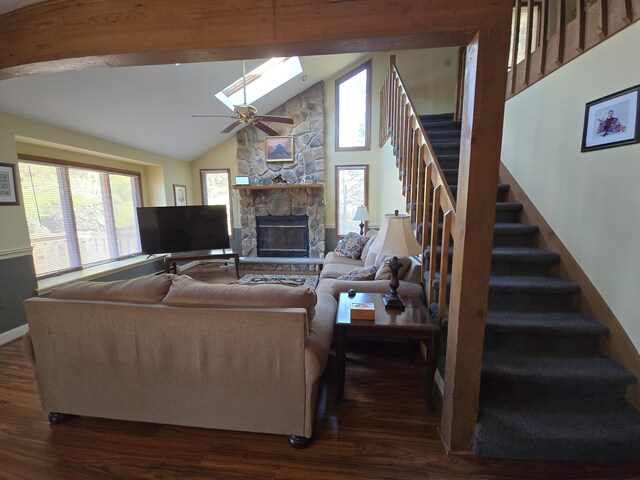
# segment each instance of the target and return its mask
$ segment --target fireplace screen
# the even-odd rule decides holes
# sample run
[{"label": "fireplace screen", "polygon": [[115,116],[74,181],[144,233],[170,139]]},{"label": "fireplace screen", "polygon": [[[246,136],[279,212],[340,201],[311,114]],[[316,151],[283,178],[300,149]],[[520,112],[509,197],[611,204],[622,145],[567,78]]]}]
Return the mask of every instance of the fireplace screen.
[{"label": "fireplace screen", "polygon": [[258,256],[267,257],[308,257],[309,251],[309,243],[308,216],[293,216],[260,216],[256,217],[257,225],[257,236]]}]

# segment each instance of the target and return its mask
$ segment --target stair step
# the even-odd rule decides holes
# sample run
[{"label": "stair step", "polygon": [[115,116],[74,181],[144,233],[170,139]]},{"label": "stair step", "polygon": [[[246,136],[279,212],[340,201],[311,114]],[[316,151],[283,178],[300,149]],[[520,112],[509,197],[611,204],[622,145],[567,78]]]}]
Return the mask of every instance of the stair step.
[{"label": "stair step", "polygon": [[453,112],[447,112],[443,113],[423,115],[419,115],[420,122],[439,121],[452,121],[454,116]]},{"label": "stair step", "polygon": [[640,459],[640,414],[622,400],[615,402],[589,402],[556,401],[540,404],[532,403],[526,400],[502,399],[502,402],[492,402],[490,406],[481,404],[474,445],[474,453],[478,456],[500,458],[515,458],[527,460],[588,461],[619,461]]},{"label": "stair step", "polygon": [[571,355],[564,355],[559,352],[524,352],[517,349],[500,348],[485,350],[483,360],[482,377],[493,380],[520,382],[557,387],[566,398],[574,394],[572,388],[583,389],[607,389],[611,387],[616,391],[621,387],[625,387],[637,383],[635,376],[622,366],[610,359],[598,353],[583,356]]},{"label": "stair step", "polygon": [[519,219],[522,208],[522,204],[517,202],[497,202],[496,209],[496,214],[495,223],[516,223]]},{"label": "stair step", "polygon": [[600,336],[609,334],[609,329],[605,326],[591,318],[576,312],[550,312],[546,313],[532,312],[518,312],[490,310],[487,314],[486,329],[490,331],[506,333],[526,333],[540,335],[589,335]]},{"label": "stair step", "polygon": [[437,143],[443,141],[460,141],[461,133],[461,129],[452,129],[450,130],[427,131],[428,138],[431,144]]},{"label": "stair step", "polygon": [[497,223],[494,227],[494,246],[499,247],[529,247],[532,245],[534,237],[538,233],[539,229],[537,225],[517,223]]}]

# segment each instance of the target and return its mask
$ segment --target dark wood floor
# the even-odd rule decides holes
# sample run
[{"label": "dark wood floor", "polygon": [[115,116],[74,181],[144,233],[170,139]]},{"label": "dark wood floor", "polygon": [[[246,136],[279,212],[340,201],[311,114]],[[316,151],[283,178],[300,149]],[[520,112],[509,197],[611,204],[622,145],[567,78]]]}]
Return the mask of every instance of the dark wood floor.
[{"label": "dark wood floor", "polygon": [[428,413],[424,399],[423,365],[413,349],[405,344],[358,343],[349,345],[345,394],[342,404],[335,406],[335,361],[331,356],[321,385],[313,444],[306,450],[296,451],[288,445],[284,436],[222,431],[80,417],[64,425],[51,426],[40,407],[32,369],[21,353],[19,341],[0,348],[0,479],[106,479],[110,478],[197,479],[376,479],[517,479],[623,479],[640,478],[640,464],[590,464],[527,462],[479,459],[470,455],[449,457],[443,451],[438,432],[440,413]]}]

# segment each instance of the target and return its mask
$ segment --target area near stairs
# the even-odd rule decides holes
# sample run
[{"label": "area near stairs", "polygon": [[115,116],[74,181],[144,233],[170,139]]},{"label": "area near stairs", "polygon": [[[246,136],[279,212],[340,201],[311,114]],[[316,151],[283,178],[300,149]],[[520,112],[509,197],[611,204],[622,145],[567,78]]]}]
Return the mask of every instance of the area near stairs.
[{"label": "area near stairs", "polygon": [[[581,293],[578,285],[551,275],[551,267],[561,261],[558,253],[533,246],[538,226],[520,223],[521,204],[505,201],[509,185],[501,183],[498,187],[491,276],[489,286],[489,309],[487,317],[479,415],[475,436],[474,451],[478,456],[546,460],[595,460],[606,461],[640,459],[640,414],[623,399],[626,388],[638,381],[632,373],[597,351],[599,335],[608,335],[608,329],[593,318],[586,317],[571,308],[573,296]],[[460,122],[454,122],[452,114],[421,116],[422,122],[454,196],[457,192]],[[436,288],[441,288],[442,279],[436,278]],[[425,259],[432,254],[426,248]]]}]

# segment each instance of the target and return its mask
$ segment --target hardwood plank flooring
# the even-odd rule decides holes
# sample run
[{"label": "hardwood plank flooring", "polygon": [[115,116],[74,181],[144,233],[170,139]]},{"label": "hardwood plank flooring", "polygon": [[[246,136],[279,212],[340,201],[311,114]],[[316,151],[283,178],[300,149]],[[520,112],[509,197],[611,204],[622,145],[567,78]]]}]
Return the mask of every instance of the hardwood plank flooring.
[{"label": "hardwood plank flooring", "polygon": [[[345,394],[341,405],[335,405],[335,359],[331,355],[320,389],[313,444],[306,450],[295,450],[289,446],[284,436],[204,429],[83,417],[55,426],[49,425],[46,412],[41,410],[32,369],[22,354],[19,341],[0,347],[0,479],[107,479],[130,478],[175,479],[371,479],[521,479],[640,479],[640,463],[590,464],[559,462],[533,462],[480,459],[471,455],[449,456],[443,450],[439,434],[440,412],[429,414],[424,398],[424,365],[412,346],[402,343],[350,342],[348,349]],[[236,275],[208,266],[188,271],[192,276],[219,282],[233,282]]]}]

